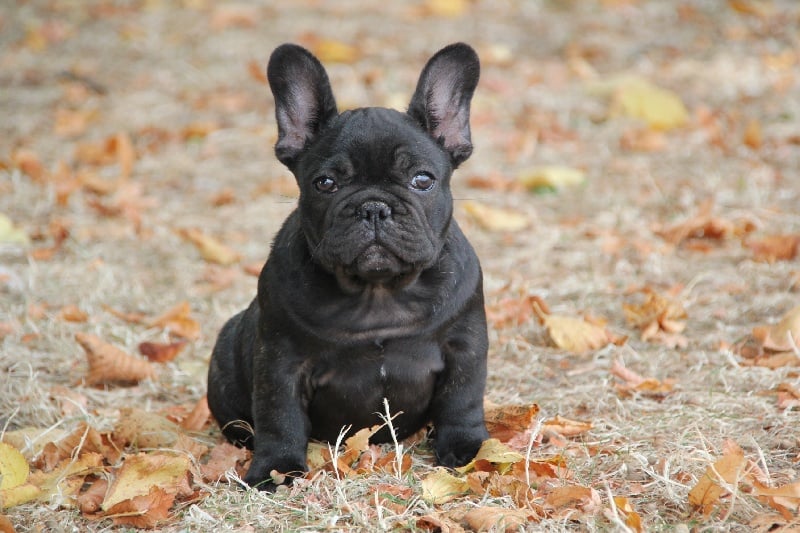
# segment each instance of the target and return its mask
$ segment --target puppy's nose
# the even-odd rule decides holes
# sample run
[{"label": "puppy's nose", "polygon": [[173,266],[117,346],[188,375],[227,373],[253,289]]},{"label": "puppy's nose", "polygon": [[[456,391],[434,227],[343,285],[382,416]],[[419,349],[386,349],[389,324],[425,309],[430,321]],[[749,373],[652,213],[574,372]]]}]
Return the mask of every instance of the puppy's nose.
[{"label": "puppy's nose", "polygon": [[358,217],[371,222],[375,222],[388,219],[392,213],[391,207],[385,203],[380,201],[368,201],[357,208],[356,212]]}]

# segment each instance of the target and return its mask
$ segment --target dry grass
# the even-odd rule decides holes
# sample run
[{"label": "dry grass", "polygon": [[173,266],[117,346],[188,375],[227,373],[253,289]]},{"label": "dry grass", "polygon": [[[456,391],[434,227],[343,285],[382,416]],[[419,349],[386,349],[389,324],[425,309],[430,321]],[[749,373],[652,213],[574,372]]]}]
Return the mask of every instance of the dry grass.
[{"label": "dry grass", "polygon": [[[125,217],[104,217],[87,204],[92,195],[81,189],[59,206],[53,183],[36,183],[6,162],[0,169],[0,210],[29,234],[44,233],[54,220],[68,223],[71,235],[51,260],[34,260],[28,252],[51,242],[47,239],[27,247],[0,244],[0,321],[12,330],[0,340],[0,428],[46,427],[69,431],[86,419],[99,428],[110,427],[120,407],[134,405],[151,410],[193,402],[204,393],[205,368],[218,327],[255,295],[255,279],[236,266],[229,270],[231,285],[215,291],[206,280],[211,270],[174,230],[194,226],[222,238],[244,256],[243,265],[265,260],[272,235],[295,201],[273,185],[288,175],[270,153],[275,131],[269,90],[248,75],[248,60],[263,65],[273,46],[313,34],[359,44],[363,57],[353,64],[332,64],[329,69],[339,102],[345,105],[399,105],[406,101],[425,58],[443,44],[461,39],[476,45],[485,65],[473,112],[476,153],[459,172],[456,212],[483,261],[489,305],[511,294],[537,294],[557,313],[603,315],[614,330],[631,336],[630,342],[577,357],[549,347],[537,322],[492,331],[488,398],[497,403],[536,402],[544,418],[558,414],[595,423],[590,435],[570,449],[569,466],[576,481],[599,490],[605,508],[613,509],[609,494],[627,496],[649,530],[749,531],[751,519],[770,511],[746,492],[725,499],[715,515],[705,518],[690,509],[686,495],[728,438],[737,441],[777,485],[799,478],[798,410],[779,410],[770,392],[781,382],[798,383],[797,369],[745,367],[739,355],[719,347],[744,337],[755,325],[772,322],[798,303],[797,260],[761,263],[736,238],[713,246],[707,253],[667,246],[652,229],[690,216],[704,199],[713,199],[720,217],[754,221],[760,234],[800,233],[800,58],[797,54],[800,11],[792,0],[765,2],[766,14],[739,12],[721,1],[562,2],[534,1],[472,2],[468,13],[456,19],[427,16],[401,2],[380,5],[355,0],[339,7],[316,2],[260,3],[252,24],[212,30],[213,2],[185,2],[197,7],[178,8],[171,3],[122,3],[116,8],[59,7],[49,2],[11,3],[0,8],[0,161],[7,162],[19,146],[33,150],[48,169],[61,159],[78,167],[75,145],[125,131],[133,136],[140,154],[130,181],[142,187],[141,229]],[[180,519],[164,531],[414,530],[421,515],[463,511],[482,504],[511,506],[503,499],[473,498],[435,507],[420,499],[419,479],[432,468],[431,452],[424,443],[410,451],[415,467],[402,479],[382,475],[340,480],[328,472],[274,495],[240,491],[235,481],[207,486],[208,497],[179,511]],[[73,333],[90,332],[134,352],[141,340],[166,340],[164,332],[123,322],[106,311],[106,307],[153,316],[185,299],[202,325],[202,335],[154,381],[127,388],[91,389],[76,385],[87,368]],[[621,72],[636,73],[679,92],[693,114],[688,128],[666,134],[665,149],[649,153],[620,149],[620,137],[637,125],[623,118],[606,120],[607,101],[585,90],[593,75],[602,80]],[[641,341],[625,323],[621,305],[630,287],[652,286],[661,290],[678,285],[688,313],[687,347],[675,349]],[[468,176],[514,175],[537,164],[564,164],[586,170],[587,185],[548,196],[468,188]],[[32,504],[5,511],[20,531],[109,530],[109,521],[88,522],[72,510]],[[466,198],[527,213],[535,222],[530,230],[512,234],[490,233],[471,222],[458,204]],[[609,370],[615,358],[642,375],[676,379],[676,391],[662,399],[618,397]],[[531,530],[625,530],[612,514],[577,514],[530,524]],[[94,111],[88,129],[76,136],[54,134],[56,108]],[[411,487],[416,495],[399,507],[376,501],[376,485]],[[88,401],[65,417],[52,390],[57,385],[76,388]],[[186,125],[213,121],[219,127],[201,141],[178,138]],[[741,142],[746,122],[760,123],[765,142],[754,150]],[[59,319],[59,309],[71,303],[88,312],[89,322],[75,324]],[[64,80],[66,70],[102,85],[106,92],[77,95],[83,84]],[[148,150],[145,127],[179,135]],[[215,208],[210,200],[224,188],[233,191],[233,203]],[[718,119],[719,139],[700,121],[705,109]],[[113,165],[97,170],[103,178],[114,179],[119,170]],[[577,55],[592,65],[588,74],[571,61]],[[606,236],[618,239],[618,250],[603,249]],[[533,454],[559,453],[546,445]],[[49,42],[37,50],[37,35]]]}]

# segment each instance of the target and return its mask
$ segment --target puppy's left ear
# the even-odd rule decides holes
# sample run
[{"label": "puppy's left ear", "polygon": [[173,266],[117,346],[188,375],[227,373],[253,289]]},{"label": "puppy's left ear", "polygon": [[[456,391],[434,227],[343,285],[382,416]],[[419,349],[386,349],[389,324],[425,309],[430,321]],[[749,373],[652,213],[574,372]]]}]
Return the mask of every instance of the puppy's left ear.
[{"label": "puppy's left ear", "polygon": [[416,90],[409,105],[408,114],[420,124],[449,154],[454,168],[467,159],[472,153],[472,147],[469,119],[471,100],[479,79],[480,67],[477,54],[468,44],[456,43],[443,48],[430,59],[421,73]]},{"label": "puppy's left ear", "polygon": [[275,148],[277,158],[288,167],[292,169],[297,158],[308,144],[331,119],[337,115],[337,108],[326,71],[317,58],[307,50],[295,44],[284,44],[275,49],[270,58],[267,70],[267,75],[275,101],[278,138]]}]

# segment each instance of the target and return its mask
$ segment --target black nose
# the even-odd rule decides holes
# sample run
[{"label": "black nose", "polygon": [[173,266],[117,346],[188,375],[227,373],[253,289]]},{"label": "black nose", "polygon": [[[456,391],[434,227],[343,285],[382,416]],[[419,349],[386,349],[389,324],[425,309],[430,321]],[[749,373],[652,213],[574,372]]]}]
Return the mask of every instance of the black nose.
[{"label": "black nose", "polygon": [[356,213],[359,218],[375,223],[380,220],[385,220],[391,217],[392,210],[386,203],[379,201],[368,201],[357,208]]}]

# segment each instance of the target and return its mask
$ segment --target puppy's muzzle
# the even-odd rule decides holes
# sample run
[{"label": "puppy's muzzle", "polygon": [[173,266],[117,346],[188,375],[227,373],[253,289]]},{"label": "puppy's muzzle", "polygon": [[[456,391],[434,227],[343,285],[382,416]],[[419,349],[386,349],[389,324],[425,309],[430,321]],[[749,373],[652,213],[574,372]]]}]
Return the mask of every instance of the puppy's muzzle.
[{"label": "puppy's muzzle", "polygon": [[376,225],[391,218],[392,214],[392,210],[389,205],[382,201],[370,200],[356,208],[356,216],[361,219],[374,225]]}]

